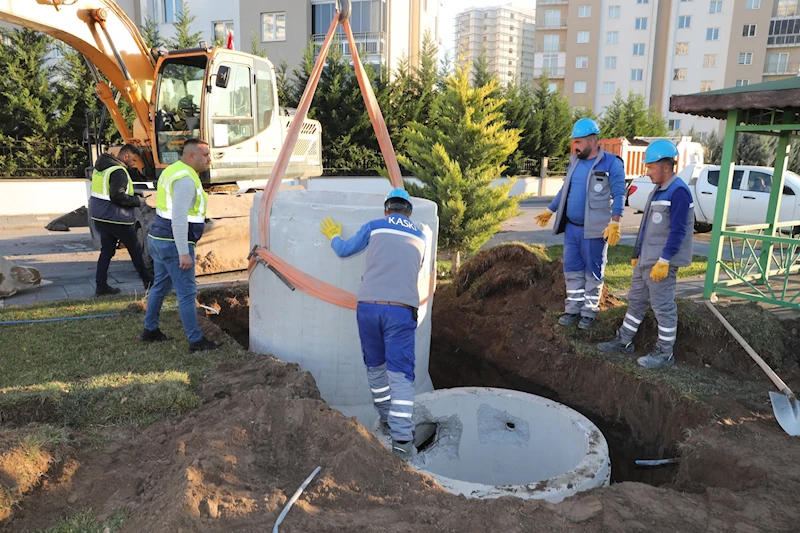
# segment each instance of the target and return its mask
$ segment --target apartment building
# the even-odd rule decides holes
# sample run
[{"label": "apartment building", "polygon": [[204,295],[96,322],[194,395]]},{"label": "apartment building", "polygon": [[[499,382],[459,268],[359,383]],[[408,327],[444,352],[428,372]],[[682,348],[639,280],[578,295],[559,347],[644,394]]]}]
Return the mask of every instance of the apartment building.
[{"label": "apartment building", "polygon": [[[194,19],[191,31],[201,32],[208,41],[225,40],[229,31],[233,31],[235,48],[250,52],[253,36],[276,65],[284,57],[291,67],[301,64],[303,51],[311,40],[321,44],[335,14],[335,0],[229,0],[220,3],[210,0],[186,0]],[[439,0],[351,0],[351,15],[350,22],[362,60],[385,65],[394,70],[403,56],[407,57],[413,66],[418,65],[420,49],[424,35],[428,32],[439,42]],[[147,18],[158,23],[161,35],[167,38],[174,36],[174,25],[182,7],[182,0],[120,0],[120,5],[140,27]],[[349,46],[342,41],[339,45],[345,55],[350,56]]]},{"label": "apartment building", "polygon": [[480,8],[470,8],[458,14],[455,21],[455,40],[457,51],[457,60],[458,64],[474,63],[482,53],[485,54],[489,67],[503,86],[514,80],[530,82],[534,76],[535,36],[536,25],[535,10],[508,5]]}]

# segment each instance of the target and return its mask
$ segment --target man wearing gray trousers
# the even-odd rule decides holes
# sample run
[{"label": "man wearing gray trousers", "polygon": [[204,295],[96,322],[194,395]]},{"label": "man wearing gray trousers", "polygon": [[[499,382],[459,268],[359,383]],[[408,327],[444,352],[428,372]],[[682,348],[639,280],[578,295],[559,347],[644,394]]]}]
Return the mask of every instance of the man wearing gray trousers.
[{"label": "man wearing gray trousers", "polygon": [[678,152],[674,144],[666,140],[657,140],[646,149],[644,162],[647,166],[647,174],[656,186],[648,199],[636,243],[632,264],[634,268],[630,290],[628,294],[628,309],[621,326],[612,340],[598,345],[600,352],[613,352],[632,353],[635,349],[633,340],[649,306],[653,309],[658,325],[658,342],[651,352],[637,360],[639,365],[649,369],[674,365],[673,348],[676,340],[678,320],[675,298],[676,276],[679,267],[690,265],[692,260],[693,206],[692,196],[687,184],[674,173],[674,165]]},{"label": "man wearing gray trousers", "polygon": [[554,233],[564,233],[563,263],[566,286],[565,312],[559,319],[559,324],[566,326],[577,324],[580,329],[588,329],[592,327],[599,310],[607,258],[607,245],[617,245],[621,237],[620,220],[624,210],[625,180],[624,167],[620,158],[599,148],[599,127],[592,119],[584,118],[575,123],[571,136],[575,145],[575,154],[571,157],[563,187],[546,210],[535,218],[535,222],[542,227],[546,226],[552,215],[556,214]]}]

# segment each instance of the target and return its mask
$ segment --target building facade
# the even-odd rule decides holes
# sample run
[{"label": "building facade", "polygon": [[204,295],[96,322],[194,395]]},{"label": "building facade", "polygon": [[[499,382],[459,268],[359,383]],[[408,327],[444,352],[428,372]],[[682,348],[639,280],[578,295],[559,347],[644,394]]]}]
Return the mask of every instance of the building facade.
[{"label": "building facade", "polygon": [[481,8],[470,8],[458,14],[455,21],[455,39],[457,51],[457,63],[461,65],[468,63],[473,64],[483,52],[486,58],[489,68],[503,85],[515,80],[530,82],[534,77],[535,40],[536,20],[534,10],[509,5]]}]

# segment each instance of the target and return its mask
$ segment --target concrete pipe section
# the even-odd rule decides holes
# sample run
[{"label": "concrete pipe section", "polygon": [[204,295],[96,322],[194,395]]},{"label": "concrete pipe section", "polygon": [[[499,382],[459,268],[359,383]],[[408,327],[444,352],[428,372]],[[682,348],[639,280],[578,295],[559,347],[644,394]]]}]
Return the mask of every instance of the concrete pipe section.
[{"label": "concrete pipe section", "polygon": [[423,447],[412,463],[416,468],[432,476],[449,492],[475,498],[493,498],[510,495],[525,498],[540,498],[556,503],[576,493],[609,484],[611,470],[608,447],[605,438],[596,426],[581,414],[566,406],[541,397],[516,391],[490,388],[468,387],[437,390],[419,395],[415,400],[414,420],[417,431],[416,441],[427,438],[435,427],[431,445]]}]

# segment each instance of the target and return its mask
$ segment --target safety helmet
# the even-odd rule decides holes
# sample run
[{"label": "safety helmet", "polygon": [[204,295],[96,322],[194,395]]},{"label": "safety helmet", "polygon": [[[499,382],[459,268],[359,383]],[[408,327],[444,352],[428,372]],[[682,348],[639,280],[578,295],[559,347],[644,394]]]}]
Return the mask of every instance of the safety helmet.
[{"label": "safety helmet", "polygon": [[391,199],[397,199],[404,200],[408,205],[410,210],[413,210],[413,206],[411,202],[411,198],[407,191],[402,188],[394,188],[386,197],[384,203],[384,207],[387,207]]},{"label": "safety helmet", "polygon": [[664,139],[653,141],[646,149],[643,162],[646,164],[654,163],[663,159],[673,159],[679,155],[677,148],[673,143]]},{"label": "safety helmet", "polygon": [[576,122],[573,128],[571,136],[572,139],[586,137],[590,135],[600,135],[600,130],[596,122],[589,118],[582,118]]}]

